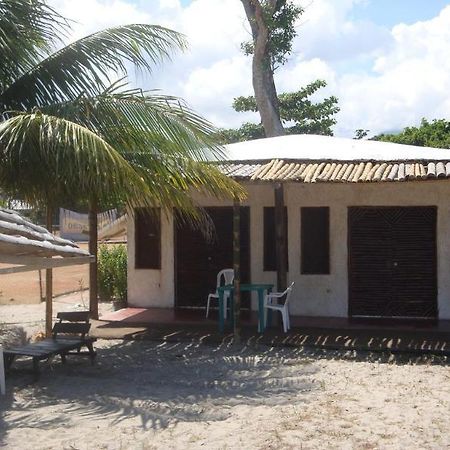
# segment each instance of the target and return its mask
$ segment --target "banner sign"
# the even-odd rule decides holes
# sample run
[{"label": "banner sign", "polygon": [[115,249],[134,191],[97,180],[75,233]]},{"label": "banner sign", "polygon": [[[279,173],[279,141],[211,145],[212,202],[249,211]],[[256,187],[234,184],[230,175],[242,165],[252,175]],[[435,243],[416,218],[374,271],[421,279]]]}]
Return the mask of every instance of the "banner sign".
[{"label": "banner sign", "polygon": [[[88,214],[83,214],[61,208],[60,209],[60,236],[63,238],[78,241],[88,241],[89,227]],[[117,216],[116,210],[113,210],[98,214],[98,229],[101,230],[101,229],[115,220]]]}]

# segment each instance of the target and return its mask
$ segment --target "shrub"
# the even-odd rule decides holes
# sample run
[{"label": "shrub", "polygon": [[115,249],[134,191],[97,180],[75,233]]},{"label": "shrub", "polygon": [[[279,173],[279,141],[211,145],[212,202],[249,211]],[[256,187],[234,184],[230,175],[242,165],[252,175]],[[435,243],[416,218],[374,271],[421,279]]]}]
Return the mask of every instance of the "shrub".
[{"label": "shrub", "polygon": [[106,245],[100,245],[98,255],[98,285],[100,298],[103,300],[113,300],[113,299],[126,301],[127,297],[127,251],[125,245],[114,245],[110,246]]}]

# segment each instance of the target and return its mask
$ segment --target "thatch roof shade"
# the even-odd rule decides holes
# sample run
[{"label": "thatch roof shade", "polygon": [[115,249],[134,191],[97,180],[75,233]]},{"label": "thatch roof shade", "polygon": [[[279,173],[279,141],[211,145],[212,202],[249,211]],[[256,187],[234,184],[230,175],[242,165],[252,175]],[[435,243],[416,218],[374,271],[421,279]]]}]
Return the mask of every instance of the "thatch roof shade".
[{"label": "thatch roof shade", "polygon": [[0,268],[0,273],[10,273],[79,264],[83,264],[91,262],[93,258],[88,252],[79,248],[74,242],[55,236],[43,227],[38,226],[15,212],[0,207],[0,263],[5,263],[17,265],[16,267],[12,267]]}]

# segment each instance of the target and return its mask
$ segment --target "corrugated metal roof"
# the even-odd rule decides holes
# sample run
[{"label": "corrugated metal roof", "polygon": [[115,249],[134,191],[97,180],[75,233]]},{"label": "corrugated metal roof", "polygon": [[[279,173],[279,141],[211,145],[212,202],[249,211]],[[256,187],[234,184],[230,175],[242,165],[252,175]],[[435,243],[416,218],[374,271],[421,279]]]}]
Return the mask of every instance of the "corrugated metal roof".
[{"label": "corrugated metal roof", "polygon": [[448,161],[351,161],[347,162],[325,160],[309,161],[274,159],[267,161],[231,161],[218,167],[223,173],[238,180],[261,181],[287,181],[308,183],[323,182],[349,182],[353,183],[362,182],[381,182],[396,181],[442,179],[450,178],[450,157]]}]

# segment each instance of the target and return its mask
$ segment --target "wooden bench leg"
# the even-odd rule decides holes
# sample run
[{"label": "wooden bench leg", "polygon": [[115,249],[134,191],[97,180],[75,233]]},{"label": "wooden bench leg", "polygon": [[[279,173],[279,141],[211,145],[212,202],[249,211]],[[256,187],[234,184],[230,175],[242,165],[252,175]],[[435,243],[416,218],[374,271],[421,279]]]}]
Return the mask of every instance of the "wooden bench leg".
[{"label": "wooden bench leg", "polygon": [[88,343],[86,344],[89,352],[91,363],[91,365],[94,365],[96,356],[96,353],[93,347],[93,345],[92,343]]},{"label": "wooden bench leg", "polygon": [[33,369],[34,379],[35,381],[39,380],[40,374],[39,362],[40,362],[38,357],[33,357]]},{"label": "wooden bench leg", "polygon": [[10,369],[15,358],[15,355],[4,355],[5,370],[6,372]]},{"label": "wooden bench leg", "polygon": [[3,356],[3,349],[1,345],[0,346],[0,393],[1,395],[5,395],[6,391],[5,374],[5,360]]}]

